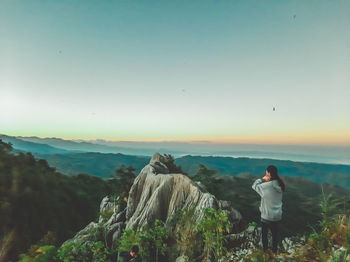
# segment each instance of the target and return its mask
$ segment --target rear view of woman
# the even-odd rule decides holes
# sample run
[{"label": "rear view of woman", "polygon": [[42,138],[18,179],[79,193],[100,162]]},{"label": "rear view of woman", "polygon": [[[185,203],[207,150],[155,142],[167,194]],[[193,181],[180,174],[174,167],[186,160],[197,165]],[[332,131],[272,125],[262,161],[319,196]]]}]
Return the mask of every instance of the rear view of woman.
[{"label": "rear view of woman", "polygon": [[277,254],[278,234],[278,224],[282,217],[282,196],[285,189],[285,185],[283,181],[279,178],[276,167],[272,165],[267,167],[265,176],[262,179],[258,179],[253,183],[252,187],[261,197],[261,203],[259,209],[261,213],[262,233],[262,238],[263,248],[265,252],[268,248],[268,241],[267,237],[268,229],[270,229],[272,234],[272,251]]}]

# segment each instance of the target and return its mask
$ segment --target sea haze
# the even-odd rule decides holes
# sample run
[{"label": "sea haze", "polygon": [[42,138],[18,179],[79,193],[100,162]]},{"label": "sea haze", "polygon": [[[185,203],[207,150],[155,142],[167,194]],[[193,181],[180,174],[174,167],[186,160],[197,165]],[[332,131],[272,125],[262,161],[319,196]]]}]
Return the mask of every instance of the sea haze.
[{"label": "sea haze", "polygon": [[116,142],[103,140],[90,140],[89,142],[102,145],[128,148],[132,149],[145,150],[149,151],[148,155],[152,155],[156,151],[162,153],[170,153],[177,157],[186,155],[221,156],[241,157],[262,158],[308,162],[350,165],[350,146],[338,146],[316,145],[271,145],[265,144],[261,145],[255,144],[224,144],[212,143],[208,141],[194,142],[136,142],[120,141]]}]

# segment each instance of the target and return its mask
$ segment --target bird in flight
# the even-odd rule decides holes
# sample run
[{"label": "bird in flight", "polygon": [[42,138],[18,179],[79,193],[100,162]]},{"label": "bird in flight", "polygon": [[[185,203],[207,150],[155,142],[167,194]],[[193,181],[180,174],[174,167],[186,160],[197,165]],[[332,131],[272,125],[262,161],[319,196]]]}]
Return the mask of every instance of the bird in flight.
[{"label": "bird in flight", "polygon": [[275,107],[273,107],[273,111],[275,111]]}]

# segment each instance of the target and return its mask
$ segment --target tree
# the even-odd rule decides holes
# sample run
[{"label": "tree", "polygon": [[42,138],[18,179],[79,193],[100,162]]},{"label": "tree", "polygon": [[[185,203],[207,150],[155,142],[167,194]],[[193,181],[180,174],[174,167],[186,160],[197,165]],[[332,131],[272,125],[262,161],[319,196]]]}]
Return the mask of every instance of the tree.
[{"label": "tree", "polygon": [[164,154],[165,160],[165,164],[167,167],[170,173],[178,173],[185,174],[182,169],[181,166],[177,166],[175,163],[175,158],[170,154]]},{"label": "tree", "polygon": [[200,232],[203,234],[204,242],[204,258],[209,259],[214,255],[215,262],[226,252],[226,248],[224,246],[225,241],[224,234],[225,232],[229,232],[231,225],[228,219],[228,211],[224,210],[216,210],[212,208],[206,208],[202,210],[204,211],[204,215],[200,222],[196,228]]},{"label": "tree", "polygon": [[135,170],[135,168],[131,166],[127,167],[125,165],[121,165],[121,167],[117,169],[116,169],[114,174],[109,177],[116,180],[117,180],[118,183],[120,188],[121,195],[123,198],[127,197],[128,194],[130,190],[134,180],[136,176],[134,172]]},{"label": "tree", "polygon": [[203,164],[199,164],[197,173],[191,178],[194,179],[192,180],[201,182],[207,189],[209,192],[217,197],[220,197],[220,184],[224,181],[221,179],[217,178],[218,171],[209,169],[204,165]]},{"label": "tree", "polygon": [[155,248],[156,248],[156,262],[158,262],[159,256],[159,251],[164,255],[167,248],[166,239],[168,238],[168,234],[165,229],[164,224],[162,221],[158,220],[156,220],[154,224],[154,227],[150,229],[151,239],[153,240]]},{"label": "tree", "polygon": [[185,207],[176,211],[176,212],[168,222],[168,226],[170,227],[172,232],[176,232],[175,239],[181,255],[185,256],[191,261],[195,261],[197,257],[201,254],[201,237],[200,232],[196,231],[195,225],[196,221],[195,210],[196,212],[195,206],[191,206],[189,207]]},{"label": "tree", "polygon": [[334,200],[332,202],[332,194],[325,194],[323,187],[323,185],[321,185],[322,194],[319,206],[321,207],[321,213],[322,219],[320,222],[320,226],[323,228],[325,228],[329,223],[331,219],[331,217],[337,207],[337,206]]},{"label": "tree", "polygon": [[32,154],[26,153],[11,154],[11,145],[0,141],[0,212],[1,216],[0,231],[0,245],[2,249],[0,253],[0,260],[17,261],[18,255],[26,252],[31,246],[36,245],[40,247],[57,245],[72,237],[73,232],[76,232],[92,220],[97,219],[100,201],[104,196],[116,191],[117,182],[113,180],[106,181],[100,178],[87,175],[67,176],[59,173],[49,166],[45,160],[35,159]]},{"label": "tree", "polygon": [[10,143],[6,143],[1,140],[3,139],[0,139],[0,152],[3,153],[3,152],[7,153],[11,152],[13,148],[12,149],[12,144]]}]

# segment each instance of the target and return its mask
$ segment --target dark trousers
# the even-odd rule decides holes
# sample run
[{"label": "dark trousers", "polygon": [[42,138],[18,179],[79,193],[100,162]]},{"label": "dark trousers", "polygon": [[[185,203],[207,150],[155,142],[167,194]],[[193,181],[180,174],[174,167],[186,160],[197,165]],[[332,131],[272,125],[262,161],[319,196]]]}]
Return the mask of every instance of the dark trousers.
[{"label": "dark trousers", "polygon": [[276,221],[271,221],[263,220],[265,221],[261,221],[262,225],[262,242],[264,251],[266,251],[268,248],[268,229],[270,229],[272,234],[272,250],[275,254],[277,252],[278,236],[278,222]]}]

